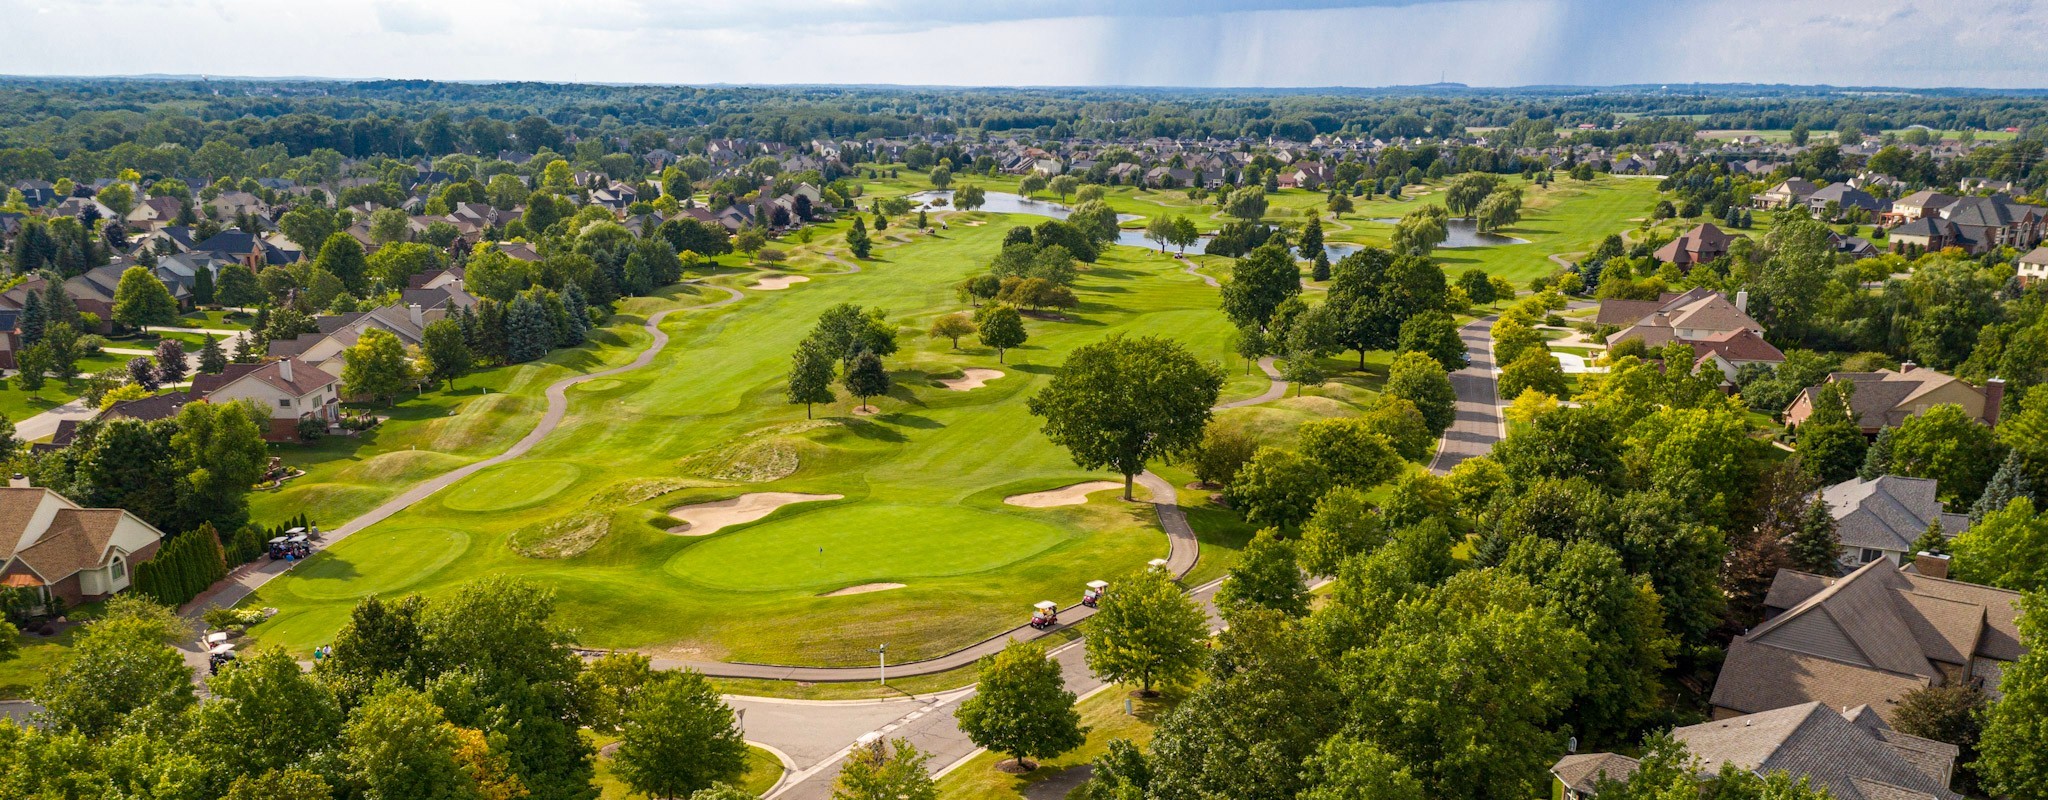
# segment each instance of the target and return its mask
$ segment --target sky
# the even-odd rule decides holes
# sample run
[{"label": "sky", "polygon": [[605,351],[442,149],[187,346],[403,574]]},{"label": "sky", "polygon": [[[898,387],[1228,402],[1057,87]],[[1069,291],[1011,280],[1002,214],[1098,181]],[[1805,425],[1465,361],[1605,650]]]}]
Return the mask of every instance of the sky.
[{"label": "sky", "polygon": [[1919,87],[2048,88],[2048,0],[1432,0],[737,0],[0,0],[0,75],[179,74],[689,84],[879,84],[989,86],[1373,87],[1450,81],[1477,86],[1582,85],[1739,82]]}]

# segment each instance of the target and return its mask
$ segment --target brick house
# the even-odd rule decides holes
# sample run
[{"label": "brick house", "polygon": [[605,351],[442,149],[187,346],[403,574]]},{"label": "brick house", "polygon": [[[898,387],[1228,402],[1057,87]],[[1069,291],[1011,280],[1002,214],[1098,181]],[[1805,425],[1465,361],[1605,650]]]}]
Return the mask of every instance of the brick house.
[{"label": "brick house", "polygon": [[50,489],[22,486],[0,487],[0,586],[36,589],[45,599],[55,597],[70,605],[101,599],[130,587],[134,565],[149,560],[158,550],[164,534],[122,509],[86,509]]}]

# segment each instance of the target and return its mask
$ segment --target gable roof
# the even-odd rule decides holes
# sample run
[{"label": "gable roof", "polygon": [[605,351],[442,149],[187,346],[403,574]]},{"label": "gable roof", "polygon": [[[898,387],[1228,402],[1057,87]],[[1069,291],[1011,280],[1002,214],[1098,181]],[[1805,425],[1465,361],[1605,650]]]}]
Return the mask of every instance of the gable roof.
[{"label": "gable roof", "polygon": [[1883,475],[1869,480],[1854,478],[1825,488],[1819,492],[1837,523],[1838,535],[1844,547],[1865,547],[1897,552],[1906,552],[1931,524],[1940,523],[1944,531],[1952,536],[1969,527],[1968,516],[1944,512],[1937,496],[1938,483],[1931,479]]},{"label": "gable roof", "polygon": [[[1870,372],[1831,372],[1825,382],[1850,381],[1856,385],[1849,402],[1851,414],[1862,428],[1869,429],[1898,426],[1910,415],[1907,406],[1933,392],[1951,384],[1958,384],[1981,395],[1981,389],[1944,373],[1910,364],[1900,371],[1882,369]],[[1818,400],[1820,387],[1810,387],[1804,391],[1810,403]]]},{"label": "gable roof", "polygon": [[1613,753],[1569,754],[1554,764],[1550,772],[1568,788],[1583,795],[1589,795],[1596,791],[1599,783],[1603,781],[1627,781],[1640,766],[1636,759]]},{"label": "gable roof", "polygon": [[244,379],[254,380],[274,390],[295,398],[304,396],[324,387],[339,382],[338,378],[308,363],[293,357],[288,360],[292,362],[293,380],[284,380],[279,360],[257,364],[230,364],[222,373],[215,375],[202,374],[194,377],[192,392],[205,398]]},{"label": "gable roof", "polygon": [[1839,800],[1892,800],[1898,798],[1957,800],[1962,796],[1947,788],[1957,751],[1954,746],[1899,733],[1871,715],[1860,715],[1856,723],[1821,702],[1810,702],[1778,709],[1675,729],[1672,736],[1685,745],[1708,772],[1718,771],[1723,763],[1761,774],[1780,772],[1807,779]]}]

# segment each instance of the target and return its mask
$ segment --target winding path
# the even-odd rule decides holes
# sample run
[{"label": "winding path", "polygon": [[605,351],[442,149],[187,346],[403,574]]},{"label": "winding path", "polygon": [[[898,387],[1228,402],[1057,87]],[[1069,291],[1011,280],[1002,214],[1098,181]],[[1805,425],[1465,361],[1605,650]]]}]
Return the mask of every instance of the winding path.
[{"label": "winding path", "polygon": [[1258,396],[1216,405],[1215,410],[1223,410],[1262,404],[1283,398],[1290,385],[1276,368],[1274,356],[1265,356],[1257,362],[1259,367],[1269,379],[1269,388]]},{"label": "winding path", "polygon": [[[315,550],[323,550],[341,540],[385,520],[437,492],[480,471],[519,458],[556,430],[568,413],[567,391],[575,385],[644,368],[658,356],[670,338],[659,326],[673,312],[708,310],[728,306],[744,296],[736,289],[693,281],[687,283],[728,293],[728,297],[708,304],[656,312],[642,325],[652,338],[648,346],[626,365],[562,379],[545,388],[547,409],[536,426],[501,454],[459,468],[413,486],[402,493],[326,534]],[[186,604],[185,615],[195,617],[214,607],[232,607],[266,583],[301,563],[303,559],[293,562],[261,560],[237,569],[224,583]]]}]

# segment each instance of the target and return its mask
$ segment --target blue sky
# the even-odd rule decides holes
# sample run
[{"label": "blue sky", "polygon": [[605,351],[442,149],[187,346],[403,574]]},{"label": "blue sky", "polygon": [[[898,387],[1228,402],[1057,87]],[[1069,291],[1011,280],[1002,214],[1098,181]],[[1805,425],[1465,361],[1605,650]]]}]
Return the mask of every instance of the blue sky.
[{"label": "blue sky", "polygon": [[0,74],[197,74],[694,83],[875,83],[967,85],[1377,86],[1450,80],[1475,85],[1746,82],[2048,88],[2048,0],[1979,0],[1963,12],[1953,0],[1177,0],[995,2],[988,0],[576,0],[0,0]]}]

